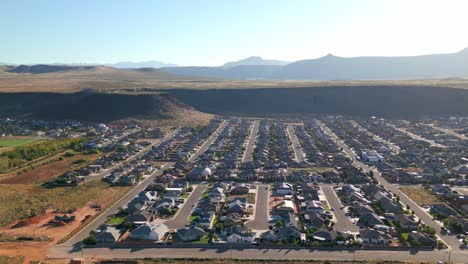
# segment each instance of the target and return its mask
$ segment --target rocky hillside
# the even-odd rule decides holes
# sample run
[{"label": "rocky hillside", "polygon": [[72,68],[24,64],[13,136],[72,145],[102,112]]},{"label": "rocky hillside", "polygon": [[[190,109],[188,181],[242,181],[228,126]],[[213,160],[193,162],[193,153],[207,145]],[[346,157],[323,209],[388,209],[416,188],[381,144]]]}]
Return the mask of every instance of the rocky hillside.
[{"label": "rocky hillside", "polygon": [[193,108],[166,94],[141,94],[137,95],[123,94],[91,93],[82,92],[70,94],[50,93],[0,93],[0,117],[16,117],[51,120],[68,119],[83,121],[109,122],[128,118],[154,120],[168,120],[181,118],[181,115],[189,115],[199,113]]}]

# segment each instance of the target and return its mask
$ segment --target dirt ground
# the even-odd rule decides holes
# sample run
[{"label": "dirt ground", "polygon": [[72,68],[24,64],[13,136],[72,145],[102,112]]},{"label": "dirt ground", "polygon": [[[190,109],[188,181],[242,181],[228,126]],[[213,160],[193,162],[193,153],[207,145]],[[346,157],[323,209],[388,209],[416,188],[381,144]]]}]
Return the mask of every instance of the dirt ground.
[{"label": "dirt ground", "polygon": [[70,224],[56,225],[49,223],[58,215],[64,215],[61,213],[55,213],[49,210],[44,214],[31,218],[23,220],[18,220],[4,227],[0,228],[0,232],[6,235],[14,237],[23,236],[49,237],[56,241],[57,241],[64,237],[81,225],[86,216],[90,215],[92,216],[96,214],[96,211],[88,206],[85,206],[70,214],[75,216],[76,220]]},{"label": "dirt ground", "polygon": [[440,203],[444,203],[440,199],[429,191],[419,186],[414,186],[409,187],[403,187],[398,188],[420,206],[426,205],[430,205]]},{"label": "dirt ground", "polygon": [[[0,229],[0,233],[4,236],[13,237],[25,236],[46,237],[53,239],[52,241],[37,242],[29,241],[7,242],[0,242],[0,255],[11,256],[24,256],[24,263],[28,263],[31,261],[44,260],[48,248],[56,244],[61,239],[65,237],[74,230],[84,224],[88,223],[91,218],[85,218],[89,215],[93,216],[97,212],[88,206],[85,206],[75,211],[72,215],[76,216],[76,220],[72,223],[59,225],[50,224],[50,221],[53,220],[56,215],[63,215],[58,213],[53,213],[50,209],[44,214],[25,220],[18,220]],[[82,221],[86,219],[83,223]]]}]

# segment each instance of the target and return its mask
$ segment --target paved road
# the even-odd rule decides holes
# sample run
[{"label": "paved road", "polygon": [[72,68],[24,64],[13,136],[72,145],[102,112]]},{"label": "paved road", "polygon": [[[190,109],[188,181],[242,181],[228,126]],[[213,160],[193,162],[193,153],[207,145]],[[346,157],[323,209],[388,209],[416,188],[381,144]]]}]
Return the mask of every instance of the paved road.
[{"label": "paved road", "polygon": [[214,142],[218,137],[221,132],[222,132],[226,125],[226,121],[224,120],[211,136],[205,141],[202,145],[189,159],[190,163],[194,161],[208,149]]},{"label": "paved road", "polygon": [[[233,259],[267,259],[290,260],[307,260],[366,261],[372,260],[379,261],[395,261],[419,263],[421,262],[434,263],[440,260],[447,263],[449,254],[446,250],[422,251],[399,251],[377,250],[354,250],[348,249],[344,250],[310,249],[267,249],[259,247],[255,248],[203,248],[198,248],[94,248],[87,248],[82,251],[76,251],[72,253],[65,253],[62,251],[54,251],[49,254],[47,258],[56,258],[69,259],[73,257],[79,257],[83,256],[88,259],[117,259],[140,258],[211,258],[216,259],[220,258]],[[465,263],[468,258],[468,252],[451,252],[450,257],[450,263]]]},{"label": "paved road", "polygon": [[[164,170],[175,165],[171,162],[163,165],[163,167],[142,181],[126,194],[118,201],[103,212],[71,238],[63,245],[74,246],[80,244],[83,239],[89,235],[90,231],[94,230],[104,223],[108,217],[118,211],[122,206],[126,205],[137,195],[153,182],[154,178],[158,177],[162,175]],[[141,151],[129,159],[136,158],[142,156],[146,151],[150,150],[152,146],[156,146],[169,139],[178,131],[176,130],[171,133],[167,135],[161,140],[145,149],[146,150]]]},{"label": "paved road", "polygon": [[342,204],[341,202],[334,191],[332,186],[321,186],[321,188],[323,192],[327,199],[328,204],[329,203],[330,207],[334,209],[333,213],[334,213],[336,220],[336,222],[333,228],[339,231],[344,231],[359,232],[359,228],[353,223],[350,220],[345,214],[345,212],[342,208],[341,210]]},{"label": "paved road", "polygon": [[303,151],[296,135],[293,130],[292,126],[288,124],[287,128],[287,132],[289,137],[292,144],[293,149],[295,154],[295,157],[296,161],[300,163],[301,162],[305,160],[305,155]]},{"label": "paved road", "polygon": [[98,216],[91,222],[87,226],[82,229],[65,243],[62,245],[73,246],[81,245],[81,241],[89,235],[90,231],[97,229],[99,226],[105,222],[107,218],[115,213],[122,207],[126,205],[136,196],[152,183],[155,178],[161,176],[164,170],[173,166],[174,165],[173,161],[168,163],[164,164],[162,168],[148,177],[142,181],[126,194],[119,200]]},{"label": "paved road", "polygon": [[[157,146],[166,141],[172,138],[178,131],[178,129],[177,129],[166,135],[165,137],[158,141],[148,146],[141,150],[137,153],[125,160],[126,163],[131,162],[141,157],[147,153],[151,150],[153,146]],[[125,161],[121,161],[121,162],[96,174],[92,174],[88,176],[85,177],[85,180],[88,181],[94,180],[101,179],[106,176],[110,174],[109,173],[123,165],[121,164]]]},{"label": "paved road", "polygon": [[131,131],[127,132],[125,132],[121,135],[109,141],[102,144],[102,148],[104,148],[110,145],[111,144],[115,143],[124,138],[130,135],[138,132],[141,131],[141,128],[136,128]]},{"label": "paved road", "polygon": [[394,126],[393,126],[395,129],[406,134],[414,139],[422,141],[424,141],[435,147],[443,148],[447,148],[447,146],[437,143],[434,141],[420,136],[408,131],[405,129]]},{"label": "paved road", "polygon": [[268,185],[257,185],[257,190],[254,217],[254,219],[245,223],[246,227],[256,230],[267,230],[269,226],[268,224],[269,220],[268,208],[269,206],[269,194]]},{"label": "paved road", "polygon": [[177,229],[182,228],[189,224],[190,223],[189,218],[193,210],[195,205],[199,200],[201,196],[204,192],[207,186],[208,185],[197,185],[192,192],[189,197],[186,201],[183,206],[172,219],[165,221],[164,224],[170,229]]},{"label": "paved road", "polygon": [[448,129],[436,126],[433,124],[423,124],[425,125],[439,131],[458,138],[464,140],[468,140],[468,136],[467,138],[465,135],[458,133],[451,129]]},{"label": "paved road", "polygon": [[430,215],[419,206],[412,200],[398,189],[398,187],[390,183],[384,178],[382,177],[381,173],[377,170],[368,166],[357,160],[355,156],[347,145],[340,139],[326,126],[321,122],[320,123],[325,132],[330,135],[333,140],[341,147],[343,148],[344,153],[348,155],[353,161],[355,166],[359,167],[363,169],[363,171],[368,172],[372,170],[375,178],[378,182],[393,193],[395,194],[399,194],[401,202],[409,206],[414,211],[416,216],[421,219],[423,223],[434,228],[437,234],[451,249],[456,251],[460,250],[460,242],[454,237],[446,235],[441,235],[441,227],[438,223],[434,221]]},{"label": "paved road", "polygon": [[256,139],[258,132],[260,120],[254,120],[253,124],[248,141],[242,160],[242,162],[245,162],[252,161],[252,154],[254,150],[256,143]]},{"label": "paved road", "polygon": [[388,141],[376,135],[369,131],[353,120],[351,120],[351,123],[357,128],[362,131],[375,140],[382,143],[387,145],[392,151],[393,152],[397,154],[400,152],[400,147],[391,142]]}]

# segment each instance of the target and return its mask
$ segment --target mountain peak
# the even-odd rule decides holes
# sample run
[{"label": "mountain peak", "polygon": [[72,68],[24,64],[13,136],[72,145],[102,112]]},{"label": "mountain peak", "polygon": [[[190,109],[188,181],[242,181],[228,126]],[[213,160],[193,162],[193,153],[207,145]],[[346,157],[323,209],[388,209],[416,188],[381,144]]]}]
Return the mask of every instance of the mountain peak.
[{"label": "mountain peak", "polygon": [[239,66],[252,65],[265,65],[282,66],[287,64],[290,63],[285,61],[275,60],[263,59],[262,57],[258,56],[251,56],[244,59],[237,61],[229,62],[224,64],[223,67],[227,68]]}]

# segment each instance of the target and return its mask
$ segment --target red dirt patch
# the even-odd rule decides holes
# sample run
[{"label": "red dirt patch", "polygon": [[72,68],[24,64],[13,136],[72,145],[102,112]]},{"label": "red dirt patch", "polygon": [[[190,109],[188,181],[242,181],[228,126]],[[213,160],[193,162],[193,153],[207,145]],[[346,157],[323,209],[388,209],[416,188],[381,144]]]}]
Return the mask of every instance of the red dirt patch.
[{"label": "red dirt patch", "polygon": [[62,215],[64,213],[55,213],[49,210],[44,214],[31,218],[16,221],[0,229],[0,232],[9,236],[25,236],[50,237],[57,241],[66,236],[75,229],[86,222],[90,219],[89,215],[93,215],[97,212],[88,206],[85,206],[70,214],[75,216],[76,220],[70,223],[55,223],[58,221],[54,221],[55,216]]},{"label": "red dirt patch", "polygon": [[[91,218],[89,215],[95,215],[96,211],[88,206],[84,206],[71,214],[76,216],[76,221],[69,223],[61,223],[57,225],[52,225],[49,223],[54,222],[55,215],[64,215],[60,213],[54,213],[50,209],[46,213],[32,218],[16,221],[7,226],[0,228],[0,233],[12,237],[28,236],[43,237],[49,237],[53,239],[52,241],[36,242],[29,241],[7,242],[0,242],[0,255],[15,256],[25,256],[25,263],[29,263],[29,261],[44,261],[49,248],[56,244],[59,240],[65,237],[74,230],[79,227],[88,223]],[[61,261],[53,263],[62,263]]]}]

